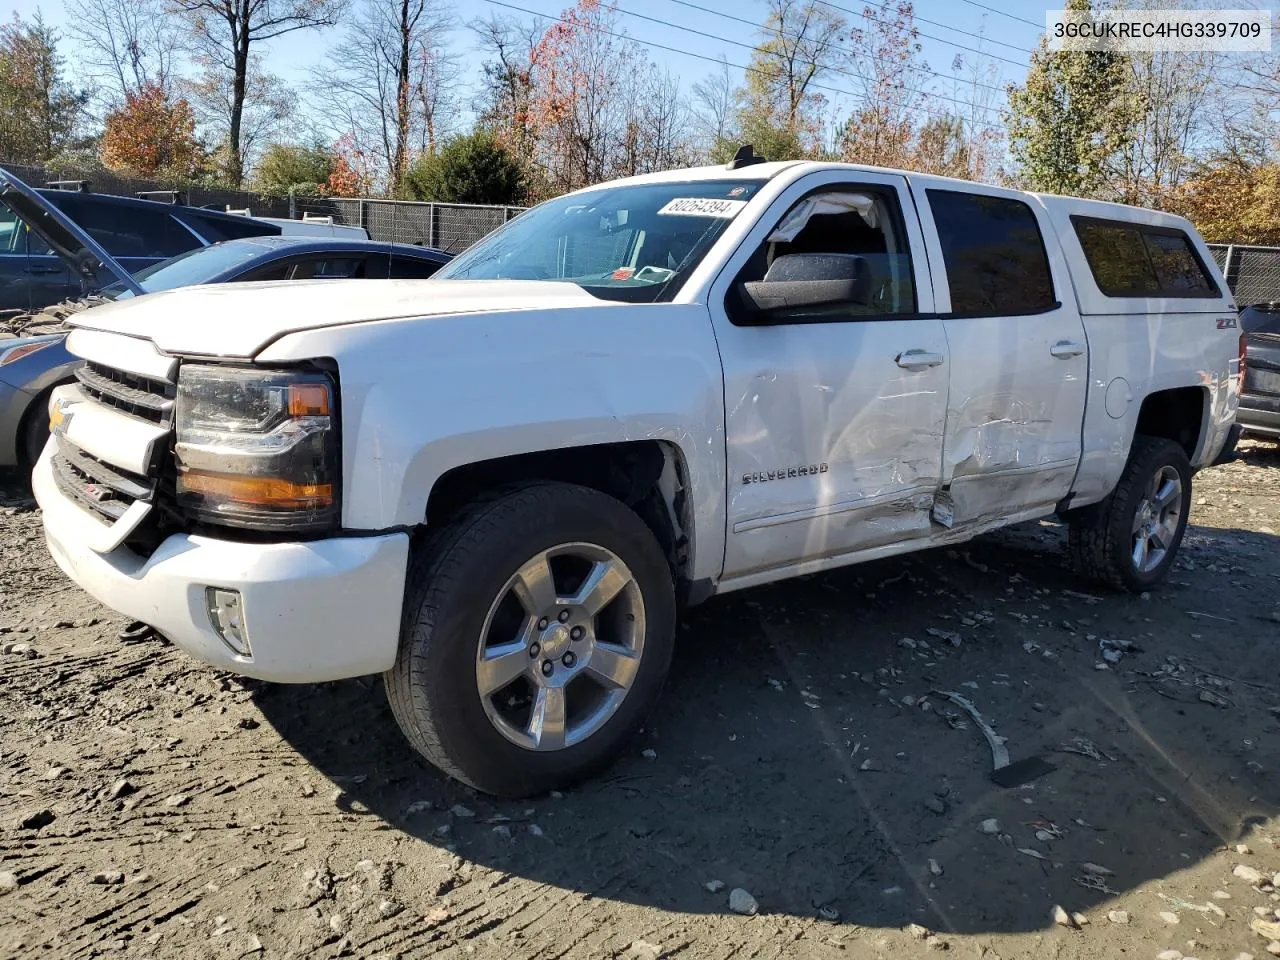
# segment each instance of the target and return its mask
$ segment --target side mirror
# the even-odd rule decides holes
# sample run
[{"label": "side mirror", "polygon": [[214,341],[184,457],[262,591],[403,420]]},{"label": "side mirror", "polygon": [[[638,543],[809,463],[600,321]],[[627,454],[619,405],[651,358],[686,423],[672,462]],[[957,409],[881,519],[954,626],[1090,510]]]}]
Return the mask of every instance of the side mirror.
[{"label": "side mirror", "polygon": [[767,320],[767,315],[783,310],[793,310],[851,303],[870,303],[872,287],[872,272],[867,259],[857,255],[828,253],[798,253],[783,255],[774,260],[762,280],[744,282],[741,287],[746,303],[751,311]]}]

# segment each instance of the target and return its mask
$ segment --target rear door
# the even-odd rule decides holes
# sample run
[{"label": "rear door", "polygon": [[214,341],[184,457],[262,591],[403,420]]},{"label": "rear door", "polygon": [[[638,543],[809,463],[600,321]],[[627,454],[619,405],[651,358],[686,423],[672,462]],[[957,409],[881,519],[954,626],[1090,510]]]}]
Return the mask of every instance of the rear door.
[{"label": "rear door", "polygon": [[1084,327],[1075,302],[1066,265],[1044,210],[1014,191],[922,178],[912,182],[933,266],[934,296],[944,320],[950,375],[942,474],[944,491],[936,516],[956,529],[1051,512],[1070,490],[1081,455],[1081,434],[1087,388],[1088,360]]},{"label": "rear door", "polygon": [[[826,171],[801,178],[785,190],[747,235],[710,290],[708,303],[723,362],[729,492],[725,578],[771,579],[801,561],[820,567],[877,547],[896,550],[930,535],[930,512],[939,484],[947,389],[948,351],[941,322],[936,316],[921,232],[903,176],[868,172]],[[763,318],[743,311],[742,284],[762,280],[788,254],[831,255],[832,262],[855,257],[864,276],[846,300],[816,309],[782,309]]]},{"label": "rear door", "polygon": [[67,264],[52,251],[44,241],[25,226],[8,207],[0,204],[0,311],[30,311],[78,294],[79,284],[73,281]]}]

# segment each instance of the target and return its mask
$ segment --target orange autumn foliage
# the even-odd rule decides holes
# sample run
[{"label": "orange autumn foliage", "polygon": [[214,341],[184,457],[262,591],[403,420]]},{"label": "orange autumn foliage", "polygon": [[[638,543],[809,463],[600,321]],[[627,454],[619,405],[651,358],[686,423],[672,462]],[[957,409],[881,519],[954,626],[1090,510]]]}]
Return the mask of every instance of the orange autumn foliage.
[{"label": "orange autumn foliage", "polygon": [[108,114],[99,151],[100,159],[108,168],[143,177],[186,180],[198,174],[206,159],[206,152],[195,133],[196,122],[193,109],[185,98],[174,98],[161,86],[155,83],[146,85],[136,93],[127,94],[124,105]]}]

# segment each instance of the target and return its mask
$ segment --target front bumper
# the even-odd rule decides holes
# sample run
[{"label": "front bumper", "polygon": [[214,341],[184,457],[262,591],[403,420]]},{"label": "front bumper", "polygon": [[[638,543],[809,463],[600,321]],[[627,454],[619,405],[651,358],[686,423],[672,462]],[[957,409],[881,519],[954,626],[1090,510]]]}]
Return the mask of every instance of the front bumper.
[{"label": "front bumper", "polygon": [[[102,523],[68,499],[55,487],[48,446],[33,472],[33,488],[41,509],[49,551],[65,574],[102,603],[131,618],[145,622],[200,661],[243,675],[276,682],[321,682],[380,672],[392,667],[397,652],[409,543],[406,533],[293,543],[250,544],[186,534],[168,536],[149,558],[120,547],[101,555],[85,546]],[[238,590],[252,655],[240,657],[214,630],[207,607],[206,587]]]}]

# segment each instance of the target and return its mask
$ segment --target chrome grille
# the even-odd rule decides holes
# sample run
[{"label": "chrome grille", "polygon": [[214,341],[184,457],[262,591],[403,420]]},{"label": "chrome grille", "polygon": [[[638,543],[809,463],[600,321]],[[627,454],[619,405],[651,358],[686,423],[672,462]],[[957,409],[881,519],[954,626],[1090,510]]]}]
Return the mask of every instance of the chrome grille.
[{"label": "chrome grille", "polygon": [[111,523],[119,520],[134,502],[140,500],[149,501],[154,493],[156,481],[112,467],[80,450],[60,435],[58,439],[58,452],[51,458],[55,482],[64,495]]},{"label": "chrome grille", "polygon": [[[68,349],[86,361],[75,371],[80,398],[65,409],[67,418],[54,431],[56,447],[51,456],[53,480],[62,494],[118,531],[118,537],[125,538],[162,498],[171,457],[177,363],[159,354],[150,343],[77,330],[68,339]],[[142,456],[138,443],[146,442],[152,453]]]},{"label": "chrome grille", "polygon": [[76,376],[88,398],[140,419],[159,424],[171,422],[176,387],[170,383],[118,370],[90,361],[77,369]]}]

